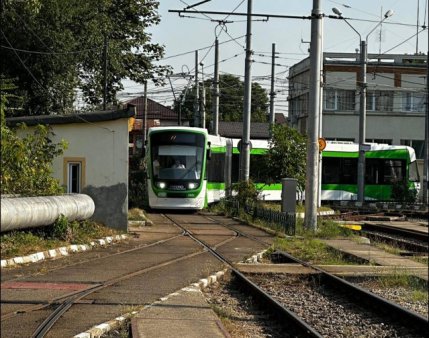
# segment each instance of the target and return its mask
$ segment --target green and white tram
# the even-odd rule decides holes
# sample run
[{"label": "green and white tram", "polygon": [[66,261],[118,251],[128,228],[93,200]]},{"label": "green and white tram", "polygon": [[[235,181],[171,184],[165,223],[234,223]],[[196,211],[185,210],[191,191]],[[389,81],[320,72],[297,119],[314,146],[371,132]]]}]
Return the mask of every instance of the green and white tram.
[{"label": "green and white tram", "polygon": [[[420,188],[419,178],[415,152],[413,148],[406,146],[395,146],[384,144],[373,144],[368,144],[369,148],[365,153],[365,190],[364,192],[365,200],[373,200],[388,201],[392,199],[392,190],[394,185],[404,183],[417,194]],[[326,147],[322,153],[322,200],[357,200],[357,170],[359,153],[357,144],[349,142],[328,142]]]},{"label": "green and white tram", "polygon": [[[239,172],[239,157],[238,140],[209,135],[206,129],[180,126],[149,128],[148,135],[146,161],[148,175],[147,179],[149,206],[154,209],[181,209],[198,210],[225,197],[225,190],[228,184],[238,182]],[[370,148],[366,153],[365,200],[391,201],[393,185],[399,182],[405,183],[411,190],[419,191],[419,180],[414,149],[406,146],[393,146],[382,144],[370,144]],[[346,142],[328,142],[322,154],[322,169],[321,196],[322,200],[357,200],[357,175],[358,145]],[[265,159],[269,145],[267,140],[253,140],[250,155],[250,179],[256,184],[262,199],[269,201],[281,200],[281,182],[272,182],[267,172]]]}]

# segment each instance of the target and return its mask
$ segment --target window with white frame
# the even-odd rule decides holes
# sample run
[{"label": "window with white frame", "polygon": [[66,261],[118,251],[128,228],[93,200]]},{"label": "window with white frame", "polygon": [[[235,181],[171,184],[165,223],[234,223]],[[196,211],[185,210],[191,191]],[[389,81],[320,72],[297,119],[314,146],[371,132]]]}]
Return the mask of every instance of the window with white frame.
[{"label": "window with white frame", "polygon": [[394,93],[393,91],[384,91],[377,90],[375,91],[367,91],[366,100],[366,111],[393,111]]},{"label": "window with white frame", "polygon": [[412,111],[419,112],[424,112],[425,108],[425,97],[424,93],[418,92],[402,92],[402,102],[401,111],[414,112]]},{"label": "window with white frame", "polygon": [[350,111],[354,111],[356,102],[356,94],[354,90],[330,89],[329,88],[324,91],[324,109],[327,110]]},{"label": "window with white frame", "polygon": [[85,159],[81,158],[64,158],[64,180],[66,187],[66,193],[81,193],[82,189],[84,185],[85,173]]}]

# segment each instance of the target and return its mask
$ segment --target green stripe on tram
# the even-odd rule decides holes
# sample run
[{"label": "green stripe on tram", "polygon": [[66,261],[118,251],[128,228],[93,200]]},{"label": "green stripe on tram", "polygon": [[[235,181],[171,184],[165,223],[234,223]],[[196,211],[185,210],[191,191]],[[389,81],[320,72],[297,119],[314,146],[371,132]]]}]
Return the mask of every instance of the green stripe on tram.
[{"label": "green stripe on tram", "polygon": [[[409,152],[405,149],[399,149],[395,150],[382,150],[368,151],[364,154],[366,158],[372,158],[395,159],[409,159]],[[348,158],[358,158],[360,153],[356,152],[330,151],[322,151],[322,157],[327,157]]]},{"label": "green stripe on tram", "polygon": [[[257,148],[255,149],[251,149],[250,154],[253,155],[263,155],[267,154],[268,150],[266,149],[261,148]],[[237,148],[234,147],[233,150],[233,154],[238,154],[240,153]]]}]

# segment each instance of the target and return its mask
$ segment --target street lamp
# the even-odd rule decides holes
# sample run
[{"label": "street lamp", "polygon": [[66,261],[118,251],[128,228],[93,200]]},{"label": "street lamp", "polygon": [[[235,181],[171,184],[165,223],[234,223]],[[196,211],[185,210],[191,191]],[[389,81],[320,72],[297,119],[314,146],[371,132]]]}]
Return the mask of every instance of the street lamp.
[{"label": "street lamp", "polygon": [[332,10],[338,17],[346,22],[349,27],[359,35],[360,43],[360,79],[359,83],[360,91],[360,103],[359,126],[359,148],[358,171],[358,202],[364,202],[365,176],[365,161],[366,117],[366,102],[367,84],[366,80],[367,66],[367,48],[368,38],[371,33],[388,18],[393,15],[393,11],[389,10],[385,13],[384,17],[366,36],[365,40],[363,40],[360,33],[342,16],[342,12],[336,8],[332,8]]}]

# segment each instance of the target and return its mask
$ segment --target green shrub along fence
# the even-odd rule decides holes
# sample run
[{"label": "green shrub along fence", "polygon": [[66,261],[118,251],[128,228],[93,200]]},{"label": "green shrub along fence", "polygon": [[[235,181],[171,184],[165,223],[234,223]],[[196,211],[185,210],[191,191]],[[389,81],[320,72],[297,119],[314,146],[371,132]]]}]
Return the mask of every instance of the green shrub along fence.
[{"label": "green shrub along fence", "polygon": [[286,213],[275,211],[271,209],[265,208],[254,203],[250,202],[245,203],[243,207],[241,207],[239,202],[234,199],[226,200],[225,198],[224,202],[226,207],[234,216],[238,216],[241,210],[254,219],[258,219],[266,222],[273,230],[280,231],[290,236],[294,236],[296,231],[296,217],[295,213]]}]

